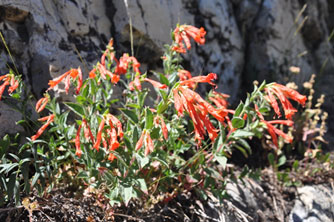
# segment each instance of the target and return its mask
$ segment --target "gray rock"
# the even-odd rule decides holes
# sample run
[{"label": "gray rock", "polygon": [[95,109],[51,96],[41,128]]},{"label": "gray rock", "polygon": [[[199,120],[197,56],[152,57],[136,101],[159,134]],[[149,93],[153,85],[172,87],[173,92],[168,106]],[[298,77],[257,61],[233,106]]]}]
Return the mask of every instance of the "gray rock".
[{"label": "gray rock", "polygon": [[296,200],[293,208],[289,218],[289,222],[330,222],[334,221],[334,195],[333,188],[323,185],[315,185],[313,186],[305,186],[297,189],[299,196]]},{"label": "gray rock", "polygon": [[17,125],[16,126],[16,122],[22,119],[22,115],[18,112],[13,110],[10,106],[6,105],[4,102],[0,102],[0,122],[2,126],[6,126],[4,127],[0,127],[0,133],[1,137],[6,134],[15,134],[18,132],[23,132],[24,130],[21,126]]}]

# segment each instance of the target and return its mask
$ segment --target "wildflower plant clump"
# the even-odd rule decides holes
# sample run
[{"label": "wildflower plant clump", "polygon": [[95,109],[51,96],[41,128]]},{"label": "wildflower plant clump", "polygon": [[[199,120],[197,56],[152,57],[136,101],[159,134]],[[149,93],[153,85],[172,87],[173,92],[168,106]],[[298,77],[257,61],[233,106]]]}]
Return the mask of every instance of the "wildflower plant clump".
[{"label": "wildflower plant clump", "polygon": [[[297,111],[288,99],[305,106],[306,97],[291,89],[277,83],[255,85],[252,93],[234,109],[228,107],[228,95],[221,93],[222,89],[218,88],[214,81],[220,76],[212,72],[202,76],[193,75],[181,65],[181,55],[191,49],[192,40],[201,45],[205,44],[206,30],[188,25],[178,25],[172,34],[173,40],[172,45],[167,45],[163,58],[163,73],[140,70],[140,61],[126,53],[118,59],[111,40],[98,62],[85,79],[80,67],[71,69],[55,79],[49,81],[49,87],[42,98],[36,104],[35,110],[41,117],[37,120],[43,124],[20,150],[34,150],[41,155],[39,163],[41,167],[33,177],[31,186],[37,185],[50,187],[70,176],[72,181],[77,181],[81,187],[102,191],[111,203],[128,203],[130,199],[140,197],[149,202],[155,200],[159,195],[161,201],[167,201],[183,190],[194,190],[204,199],[211,192],[220,199],[224,197],[224,181],[228,171],[227,162],[234,149],[239,149],[246,157],[253,152],[248,141],[254,137],[263,138],[276,153],[279,149],[279,137],[288,144],[293,141],[292,135],[284,132],[284,126],[293,126],[293,116]],[[75,90],[73,102],[58,102],[56,98],[52,98],[52,92],[59,84],[65,84],[65,93],[69,94],[73,83]],[[213,87],[205,98],[196,91],[198,84],[208,84]],[[0,89],[9,85],[14,89],[17,81],[5,76],[1,78],[4,82]],[[115,84],[124,90],[117,100],[112,96]],[[152,85],[156,96],[152,97],[151,88],[141,86],[144,81]],[[115,105],[120,102],[121,107]]]}]

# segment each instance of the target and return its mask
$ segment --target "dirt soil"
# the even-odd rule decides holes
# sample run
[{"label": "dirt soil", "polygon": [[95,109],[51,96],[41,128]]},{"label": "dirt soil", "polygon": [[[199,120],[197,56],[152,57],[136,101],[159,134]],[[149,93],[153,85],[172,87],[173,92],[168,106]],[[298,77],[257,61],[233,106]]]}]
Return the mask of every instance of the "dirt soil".
[{"label": "dirt soil", "polygon": [[[34,209],[29,212],[26,207],[14,207],[8,206],[4,208],[0,208],[0,221],[11,222],[26,222],[63,221],[70,222],[83,221],[88,222],[111,221],[146,221],[150,222],[157,221],[181,222],[192,221],[196,222],[209,221],[221,221],[221,218],[234,218],[229,221],[286,221],[293,206],[296,195],[296,187],[290,187],[282,186],[275,178],[271,169],[263,169],[260,185],[266,194],[266,198],[261,198],[258,200],[260,209],[243,209],[235,202],[227,200],[221,204],[213,198],[207,201],[202,200],[192,191],[185,192],[178,195],[167,203],[159,202],[148,207],[143,204],[140,200],[132,201],[126,206],[120,206],[111,208],[105,201],[98,196],[86,196],[75,197],[74,193],[61,189],[53,191],[45,197],[40,197],[33,195],[27,199],[29,203],[36,203]],[[304,184],[313,184],[328,183],[328,178],[334,178],[334,170],[317,176],[300,178]]]}]

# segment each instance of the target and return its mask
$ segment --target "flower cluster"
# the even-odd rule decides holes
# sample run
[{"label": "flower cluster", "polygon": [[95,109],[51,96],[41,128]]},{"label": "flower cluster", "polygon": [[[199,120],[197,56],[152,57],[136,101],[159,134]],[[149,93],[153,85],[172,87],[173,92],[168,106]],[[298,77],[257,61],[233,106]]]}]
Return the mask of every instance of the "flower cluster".
[{"label": "flower cluster", "polygon": [[37,120],[42,122],[46,121],[46,123],[38,130],[36,134],[31,137],[32,142],[33,141],[40,137],[42,134],[46,129],[54,120],[55,115],[53,114],[46,116],[39,119]]},{"label": "flower cluster", "polygon": [[224,106],[220,106],[216,108],[204,99],[197,93],[190,88],[195,84],[205,82],[215,86],[217,86],[211,81],[216,79],[217,75],[213,73],[210,73],[206,76],[198,76],[187,79],[180,81],[179,86],[173,89],[174,101],[174,106],[177,111],[179,116],[182,116],[185,110],[189,114],[193,122],[194,126],[195,136],[195,141],[196,139],[199,146],[207,131],[212,143],[218,135],[218,130],[214,127],[210,121],[208,114],[210,114],[220,122],[224,122],[228,112],[227,108]]},{"label": "flower cluster", "polygon": [[291,143],[293,139],[293,138],[285,133],[281,130],[276,128],[273,124],[280,124],[284,125],[291,126],[293,125],[293,121],[289,120],[276,120],[266,121],[261,113],[260,113],[258,108],[256,104],[255,103],[255,108],[256,112],[260,119],[260,121],[264,123],[265,124],[275,146],[275,148],[278,148],[278,144],[277,135],[280,136],[281,136],[289,143]]},{"label": "flower cluster", "polygon": [[304,106],[307,99],[306,96],[300,94],[296,91],[280,84],[275,83],[271,83],[273,84],[270,84],[264,89],[267,94],[266,98],[273,108],[278,117],[281,117],[281,114],[279,106],[276,100],[275,96],[278,98],[282,105],[284,112],[286,118],[291,120],[293,116],[297,111],[292,105],[289,101],[288,99],[291,99],[295,101]]},{"label": "flower cluster", "polygon": [[187,25],[182,25],[178,27],[173,31],[175,41],[175,45],[173,48],[173,50],[179,53],[186,53],[186,49],[190,49],[191,47],[190,38],[194,39],[195,42],[202,45],[205,43],[205,39],[206,31],[201,27],[202,28],[197,28],[193,26]]},{"label": "flower cluster", "polygon": [[65,80],[65,88],[66,94],[68,94],[70,86],[71,81],[71,77],[73,79],[77,79],[77,84],[76,93],[78,94],[81,88],[82,84],[82,72],[80,67],[76,69],[72,69],[66,72],[60,76],[54,79],[49,81],[49,86],[48,90],[51,90],[61,82],[64,80]]},{"label": "flower cluster", "polygon": [[277,137],[276,134],[283,137],[288,143],[292,143],[292,137],[284,133],[280,130],[273,126],[272,124],[280,124],[290,126],[294,125],[293,124],[292,118],[297,111],[297,109],[293,107],[289,99],[293,100],[304,106],[307,99],[307,97],[298,93],[297,91],[286,86],[277,83],[273,83],[268,85],[263,89],[266,93],[265,99],[269,102],[273,109],[275,113],[278,117],[282,117],[279,105],[277,99],[279,100],[283,108],[284,113],[286,120],[278,120],[266,121],[263,116],[259,111],[257,106],[255,106],[256,111],[259,117],[261,122],[265,124],[274,144],[277,149],[278,147]]},{"label": "flower cluster", "polygon": [[0,81],[4,81],[3,82],[0,86],[0,101],[6,87],[7,86],[9,85],[8,92],[10,94],[12,93],[18,88],[19,84],[19,80],[15,78],[14,74],[5,74],[7,75],[0,76]]},{"label": "flower cluster", "polygon": [[[126,74],[128,70],[130,64],[130,66],[132,66],[134,72],[139,75],[140,73],[140,69],[139,71],[140,64],[135,57],[131,56],[130,56],[126,53],[124,53],[122,57],[119,60],[116,58],[113,46],[113,39],[111,39],[108,44],[107,48],[101,57],[101,61],[97,66],[97,67],[91,70],[89,74],[90,79],[91,78],[95,78],[97,73],[98,72],[103,79],[106,80],[106,76],[110,76],[110,80],[113,84],[117,84],[120,79],[120,75]],[[113,72],[107,69],[106,66],[106,57],[109,57],[109,60],[111,63],[115,61],[116,65]],[[138,81],[137,77],[134,81]],[[140,89],[142,87],[138,85],[137,85]]]}]

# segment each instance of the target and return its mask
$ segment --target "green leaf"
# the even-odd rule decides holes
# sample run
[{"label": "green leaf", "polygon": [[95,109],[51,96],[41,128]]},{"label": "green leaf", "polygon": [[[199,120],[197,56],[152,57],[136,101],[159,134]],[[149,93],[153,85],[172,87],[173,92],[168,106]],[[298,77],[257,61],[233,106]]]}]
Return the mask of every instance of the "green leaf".
[{"label": "green leaf", "polygon": [[80,171],[77,175],[76,177],[79,178],[83,178],[84,179],[89,177],[86,171]]},{"label": "green leaf", "polygon": [[236,141],[245,148],[246,148],[250,155],[251,153],[252,155],[252,151],[250,146],[246,140],[241,138]]},{"label": "green leaf", "polygon": [[295,160],[292,166],[295,171],[297,171],[299,166],[299,161],[297,160]]},{"label": "green leaf", "polygon": [[177,75],[177,72],[174,72],[170,75],[169,75],[168,79],[169,83],[173,83],[176,79]]},{"label": "green leaf", "polygon": [[139,109],[140,109],[140,106],[137,104],[127,104],[127,106],[132,108]]},{"label": "green leaf", "polygon": [[259,110],[260,113],[264,114],[270,111],[268,107],[261,107]]},{"label": "green leaf", "polygon": [[224,170],[226,169],[227,159],[225,156],[215,156],[215,160],[218,161],[219,165],[220,164]]},{"label": "green leaf", "polygon": [[16,125],[24,125],[22,124],[26,123],[28,122],[26,120],[20,120],[16,122]]},{"label": "green leaf", "polygon": [[152,129],[150,135],[152,139],[159,139],[161,137],[160,130],[159,128],[153,128],[153,131]]},{"label": "green leaf", "polygon": [[20,165],[23,165],[24,163],[34,160],[31,158],[23,158],[25,159],[21,159],[19,162]]},{"label": "green leaf", "polygon": [[149,92],[143,92],[139,93],[139,106],[142,107],[144,106],[145,99],[148,93]]},{"label": "green leaf", "polygon": [[9,173],[9,172],[20,164],[17,163],[10,163],[6,164],[0,164],[0,168],[2,168],[2,170],[0,170],[0,174],[1,173],[5,172],[5,174]]},{"label": "green leaf", "polygon": [[85,116],[83,107],[81,107],[83,106],[75,103],[69,102],[64,102],[64,103],[68,108],[81,117],[84,117]]},{"label": "green leaf", "polygon": [[89,94],[90,88],[90,84],[84,84],[85,88],[84,86],[83,90],[81,90],[83,97],[87,98]]},{"label": "green leaf", "polygon": [[270,164],[270,165],[274,167],[275,165],[275,158],[273,153],[269,153],[268,156],[268,160]]},{"label": "green leaf", "polygon": [[132,150],[134,148],[131,144],[130,139],[129,141],[128,137],[124,136],[123,139],[124,142],[126,146],[129,150]]},{"label": "green leaf", "polygon": [[26,143],[20,147],[19,153],[20,153],[26,149],[27,147],[31,147],[31,144],[27,143]]},{"label": "green leaf", "polygon": [[161,89],[159,91],[160,96],[162,97],[163,101],[166,101],[168,99],[168,95],[165,90]]},{"label": "green leaf", "polygon": [[232,145],[239,150],[246,158],[248,158],[248,154],[245,148],[237,144]]},{"label": "green leaf", "polygon": [[168,103],[162,100],[161,100],[159,104],[158,105],[157,109],[157,113],[160,114],[164,112],[168,107]]},{"label": "green leaf", "polygon": [[123,190],[122,197],[125,203],[126,206],[130,200],[133,196],[133,188],[131,187],[124,187]]},{"label": "green leaf", "polygon": [[277,166],[279,167],[285,164],[286,162],[286,157],[287,156],[283,155],[279,158]]},{"label": "green leaf", "polygon": [[136,113],[132,110],[121,108],[120,107],[120,111],[127,117],[135,123],[138,123],[138,118]]},{"label": "green leaf", "polygon": [[145,124],[145,128],[147,129],[151,129],[153,125],[153,115],[150,109],[148,108],[146,108],[146,113]]},{"label": "green leaf", "polygon": [[22,174],[24,179],[24,190],[27,195],[30,191],[29,175],[29,166],[28,164],[24,164],[21,169]]},{"label": "green leaf", "polygon": [[140,190],[146,194],[148,194],[148,191],[146,183],[144,179],[137,179],[137,183],[140,189]]},{"label": "green leaf", "polygon": [[231,122],[232,122],[232,125],[233,127],[238,129],[243,127],[245,123],[245,122],[242,118],[238,117],[234,117]]},{"label": "green leaf", "polygon": [[241,113],[244,107],[244,104],[241,102],[236,109],[234,115],[234,117],[238,117]]},{"label": "green leaf", "polygon": [[141,168],[145,167],[145,165],[149,163],[149,158],[147,157],[143,157],[139,154],[136,154],[136,158],[139,166]]},{"label": "green leaf", "polygon": [[162,73],[158,73],[159,75],[160,81],[162,84],[166,84],[168,87],[170,83],[169,82],[168,78]]},{"label": "green leaf", "polygon": [[139,138],[138,128],[136,127],[133,128],[132,139],[132,143],[135,148],[137,142]]},{"label": "green leaf", "polygon": [[34,187],[41,174],[38,172],[36,172],[33,178],[31,183],[31,187]]},{"label": "green leaf", "polygon": [[14,192],[15,204],[18,205],[20,200],[20,183],[18,177],[15,181],[14,188]]},{"label": "green leaf", "polygon": [[240,130],[240,129],[232,133],[232,136],[238,138],[247,138],[255,135],[253,134],[255,133],[248,131],[244,130]]},{"label": "green leaf", "polygon": [[166,159],[161,158],[158,156],[154,157],[151,159],[159,161],[161,163],[168,168],[169,168],[169,164],[166,162]]},{"label": "green leaf", "polygon": [[14,154],[13,153],[9,153],[10,156],[13,157],[18,163],[20,160],[20,158]]},{"label": "green leaf", "polygon": [[9,180],[7,186],[7,190],[8,196],[11,200],[12,199],[14,194],[15,194],[14,191],[16,179],[16,172],[14,172],[10,175]]},{"label": "green leaf", "polygon": [[195,189],[196,192],[199,197],[203,200],[207,200],[208,198],[208,197],[204,189]]}]

